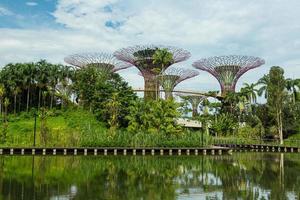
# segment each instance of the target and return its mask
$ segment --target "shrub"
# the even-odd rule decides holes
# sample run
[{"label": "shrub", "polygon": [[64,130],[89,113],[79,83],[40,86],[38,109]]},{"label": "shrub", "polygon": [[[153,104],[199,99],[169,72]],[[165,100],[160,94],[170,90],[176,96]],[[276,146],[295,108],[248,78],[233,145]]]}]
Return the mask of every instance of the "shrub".
[{"label": "shrub", "polygon": [[127,118],[129,121],[129,125],[127,130],[132,133],[144,132],[152,134],[158,133],[169,134],[178,134],[181,129],[176,123],[176,118],[178,118],[180,114],[177,109],[179,105],[172,100],[145,101],[141,100],[137,100],[130,108],[130,112]]}]

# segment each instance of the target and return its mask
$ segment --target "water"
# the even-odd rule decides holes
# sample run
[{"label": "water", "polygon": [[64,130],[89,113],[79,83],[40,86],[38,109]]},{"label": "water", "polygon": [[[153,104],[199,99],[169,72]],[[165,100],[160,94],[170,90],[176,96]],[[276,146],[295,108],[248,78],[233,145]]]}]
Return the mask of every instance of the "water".
[{"label": "water", "polygon": [[45,199],[55,200],[80,199],[124,199],[129,200],[142,199],[146,200],[165,199],[278,199],[299,199],[300,193],[300,154],[260,153],[234,153],[233,155],[213,156],[114,156],[83,157],[79,156],[74,157],[68,156],[0,156],[0,200]]}]

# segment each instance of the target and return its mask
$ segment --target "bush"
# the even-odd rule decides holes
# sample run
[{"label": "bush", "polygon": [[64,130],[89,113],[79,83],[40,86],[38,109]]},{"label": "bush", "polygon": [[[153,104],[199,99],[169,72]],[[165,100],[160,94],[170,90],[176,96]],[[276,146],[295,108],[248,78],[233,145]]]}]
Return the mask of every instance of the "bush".
[{"label": "bush", "polygon": [[237,136],[240,138],[256,139],[260,139],[261,136],[263,136],[263,133],[260,127],[259,126],[251,127],[250,125],[246,125],[244,126],[239,128],[238,131]]},{"label": "bush", "polygon": [[238,124],[235,120],[234,116],[230,114],[226,114],[222,113],[223,114],[218,115],[215,120],[213,120],[211,127],[211,128],[216,135],[217,136],[227,136],[232,135],[235,133],[237,126],[238,128]]},{"label": "bush", "polygon": [[177,110],[178,104],[171,100],[145,101],[141,100],[137,100],[130,108],[130,112],[127,118],[129,121],[129,125],[127,129],[130,132],[134,134],[139,132],[143,132],[151,134],[159,133],[162,134],[177,134],[181,132],[180,126],[177,125],[175,120],[179,117],[180,113]]}]

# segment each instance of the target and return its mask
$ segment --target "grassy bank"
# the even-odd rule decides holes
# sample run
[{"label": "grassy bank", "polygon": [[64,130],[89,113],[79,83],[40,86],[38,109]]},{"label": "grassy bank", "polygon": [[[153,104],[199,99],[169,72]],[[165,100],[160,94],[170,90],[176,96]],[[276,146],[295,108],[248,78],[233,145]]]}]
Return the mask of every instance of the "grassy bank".
[{"label": "grassy bank", "polygon": [[[87,111],[80,109],[70,109],[66,111],[56,111],[58,110],[47,111],[46,117],[43,122],[44,124],[44,137],[41,131],[42,117],[40,113],[37,117],[36,142],[36,146],[43,147],[124,147],[198,147],[202,145],[201,131],[195,131],[184,129],[178,134],[146,133],[142,132],[135,133],[131,133],[124,129],[119,129],[113,132],[107,129],[105,125],[97,120],[94,115]],[[2,141],[0,145],[8,147],[28,147],[33,145],[34,137],[34,114],[25,112],[16,116],[10,115],[8,119],[8,126],[6,132],[5,142]],[[203,134],[203,145],[206,146],[217,143],[250,144],[257,144],[261,143],[268,144],[278,144],[278,141],[263,141],[258,139],[254,139],[234,137],[208,137]],[[285,140],[284,145],[300,146],[300,134],[296,134]],[[3,136],[4,130],[3,122],[1,123],[0,129],[1,137]]]},{"label": "grassy bank", "polygon": [[[85,146],[97,147],[106,146],[116,146],[123,147],[127,146],[144,147],[149,147],[153,146],[162,147],[192,147],[201,146],[201,131],[191,131],[183,129],[178,135],[168,135],[159,133],[151,134],[142,132],[134,134],[129,132],[125,129],[120,129],[113,132],[110,131],[89,112],[79,109],[75,109],[62,112],[63,111],[48,111],[47,116],[44,121],[44,130],[46,130],[43,138],[41,131],[41,123],[42,125],[41,115],[37,115],[36,144],[38,146],[58,147]],[[34,131],[34,117],[33,113],[22,113],[17,116],[10,115],[9,118],[5,143],[2,142],[1,146],[20,146],[24,147],[33,145]],[[209,142],[209,138],[204,137],[204,143],[206,146]],[[5,127],[1,124],[0,131],[2,135]]]}]

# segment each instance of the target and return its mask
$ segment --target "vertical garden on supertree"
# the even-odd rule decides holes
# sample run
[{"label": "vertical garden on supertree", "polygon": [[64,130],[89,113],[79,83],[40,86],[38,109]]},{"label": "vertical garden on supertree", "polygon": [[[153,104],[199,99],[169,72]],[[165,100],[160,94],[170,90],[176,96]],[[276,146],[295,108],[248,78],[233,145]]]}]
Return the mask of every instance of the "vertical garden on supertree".
[{"label": "vertical garden on supertree", "polygon": [[197,71],[193,70],[177,68],[169,68],[160,75],[157,76],[160,85],[161,85],[164,90],[165,94],[165,99],[172,99],[173,97],[172,93],[174,89],[179,83],[183,81],[194,77],[198,75],[199,74]]},{"label": "vertical garden on supertree", "polygon": [[114,53],[115,57],[120,60],[131,64],[137,67],[141,73],[144,78],[144,100],[155,100],[158,96],[159,86],[157,76],[166,70],[170,66],[175,63],[177,63],[186,60],[190,57],[190,53],[187,51],[179,48],[167,46],[155,45],[141,46],[137,45],[139,46],[135,46],[124,48],[119,50]]},{"label": "vertical garden on supertree", "polygon": [[257,57],[250,56],[232,55],[227,56],[217,56],[206,58],[201,59],[193,63],[194,67],[201,70],[206,71],[215,77],[218,81],[220,85],[221,89],[221,96],[224,97],[226,93],[235,91],[236,84],[240,77],[245,73],[250,70],[258,67],[264,64],[266,62],[262,59]]},{"label": "vertical garden on supertree", "polygon": [[192,108],[192,117],[194,118],[198,116],[199,115],[198,113],[198,109],[199,105],[203,100],[207,98],[207,96],[201,95],[182,94],[176,94],[179,96],[184,100],[190,103]]}]

